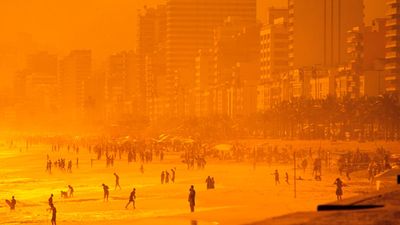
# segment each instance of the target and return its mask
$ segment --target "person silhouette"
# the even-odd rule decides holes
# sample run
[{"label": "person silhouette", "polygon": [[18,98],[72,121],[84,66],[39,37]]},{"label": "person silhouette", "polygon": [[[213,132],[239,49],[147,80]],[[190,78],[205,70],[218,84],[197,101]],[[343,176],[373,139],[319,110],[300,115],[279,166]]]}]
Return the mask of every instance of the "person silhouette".
[{"label": "person silhouette", "polygon": [[121,187],[119,183],[119,179],[120,179],[118,175],[115,173],[114,172],[115,180],[115,190],[116,190],[118,186],[120,190],[121,188]]},{"label": "person silhouette", "polygon": [[126,206],[125,205],[126,210],[131,202],[132,202],[134,210],[135,208],[135,204],[136,194],[136,190],[134,187],[132,191],[130,194],[129,200]]},{"label": "person silhouette", "polygon": [[52,193],[49,199],[48,198],[48,203],[51,209],[54,205],[53,202],[53,195]]},{"label": "person silhouette", "polygon": [[166,169],[165,174],[165,183],[169,183],[169,175],[170,175]]},{"label": "person silhouette", "polygon": [[56,215],[57,211],[54,205],[49,209],[53,212],[52,213],[51,224],[54,225],[56,225]]},{"label": "person silhouette", "polygon": [[103,201],[108,201],[109,193],[109,187],[107,185],[103,184],[102,183],[104,194]]},{"label": "person silhouette", "polygon": [[212,180],[210,176],[209,175],[206,179],[207,189],[211,189],[211,184],[212,186],[211,182],[212,184]]},{"label": "person silhouette", "polygon": [[16,201],[14,196],[13,195],[11,200],[6,200],[7,205],[10,207],[10,210],[15,210]]},{"label": "person silhouette", "polygon": [[345,185],[341,180],[340,178],[337,178],[334,183],[336,186],[337,187],[336,192],[337,200],[341,200],[342,198],[343,193],[343,189],[342,189]]},{"label": "person silhouette", "polygon": [[192,184],[189,190],[188,202],[189,202],[191,212],[194,212],[195,206],[195,193],[196,195],[194,188],[194,187]]},{"label": "person silhouette", "polygon": [[69,197],[73,197],[74,190],[72,186],[70,185],[68,185],[69,193]]},{"label": "person silhouette", "polygon": [[290,184],[289,181],[289,176],[287,172],[285,174],[285,182],[289,185]]},{"label": "person silhouette", "polygon": [[163,184],[164,183],[165,173],[166,172],[162,171],[161,176],[161,184]]},{"label": "person silhouette", "polygon": [[171,178],[171,180],[174,184],[175,180],[175,173],[176,173],[175,169],[171,169],[171,175],[172,173]]},{"label": "person silhouette", "polygon": [[275,185],[280,184],[279,178],[279,174],[278,170],[274,170],[276,171],[273,173],[275,181]]}]

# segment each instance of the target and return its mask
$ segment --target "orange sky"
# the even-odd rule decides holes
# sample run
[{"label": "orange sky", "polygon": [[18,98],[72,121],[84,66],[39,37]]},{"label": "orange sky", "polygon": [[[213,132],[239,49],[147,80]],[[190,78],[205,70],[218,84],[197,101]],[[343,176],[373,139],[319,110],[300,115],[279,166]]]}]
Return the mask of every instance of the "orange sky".
[{"label": "orange sky", "polygon": [[[0,0],[0,27],[1,31],[0,40],[0,70],[2,78],[6,76],[5,74],[11,73],[10,64],[6,58],[15,55],[19,56],[25,53],[23,47],[16,43],[16,33],[23,32],[31,35],[34,41],[41,45],[35,45],[37,49],[49,49],[53,52],[58,52],[63,54],[72,49],[88,48],[94,50],[94,54],[102,57],[113,52],[126,49],[133,49],[135,46],[135,30],[137,9],[141,8],[145,5],[152,5],[165,2],[165,0],[46,0]],[[366,20],[380,16],[384,16],[385,5],[383,0],[366,0]],[[288,0],[258,0],[259,19],[263,20],[268,7],[273,5],[278,6],[284,6]]]}]

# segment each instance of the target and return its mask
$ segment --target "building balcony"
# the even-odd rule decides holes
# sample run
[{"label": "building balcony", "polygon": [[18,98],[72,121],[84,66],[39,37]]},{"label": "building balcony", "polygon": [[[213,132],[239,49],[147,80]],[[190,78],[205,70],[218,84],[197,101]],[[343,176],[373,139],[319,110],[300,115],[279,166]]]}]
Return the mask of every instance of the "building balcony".
[{"label": "building balcony", "polygon": [[397,52],[390,52],[386,53],[386,54],[385,58],[388,59],[395,59],[400,57],[399,53]]},{"label": "building balcony", "polygon": [[394,75],[387,75],[389,76],[385,76],[385,81],[393,81],[397,80],[397,77]]},{"label": "building balcony", "polygon": [[390,19],[386,21],[386,26],[389,27],[394,26],[398,26],[400,23],[400,19],[396,18],[392,18],[394,19]]},{"label": "building balcony", "polygon": [[400,4],[400,0],[387,0],[386,3],[387,5],[391,5]]},{"label": "building balcony", "polygon": [[396,41],[388,41],[385,46],[387,48],[393,48],[398,47],[398,41],[394,40]]},{"label": "building balcony", "polygon": [[399,64],[397,63],[387,63],[385,66],[385,70],[396,70],[400,69]]},{"label": "building balcony", "polygon": [[400,35],[397,29],[395,30],[390,30],[386,31],[386,35],[384,36],[389,37],[395,37]]},{"label": "building balcony", "polygon": [[399,8],[398,7],[394,7],[389,9],[388,9],[386,13],[386,16],[390,16],[394,15],[399,14]]}]

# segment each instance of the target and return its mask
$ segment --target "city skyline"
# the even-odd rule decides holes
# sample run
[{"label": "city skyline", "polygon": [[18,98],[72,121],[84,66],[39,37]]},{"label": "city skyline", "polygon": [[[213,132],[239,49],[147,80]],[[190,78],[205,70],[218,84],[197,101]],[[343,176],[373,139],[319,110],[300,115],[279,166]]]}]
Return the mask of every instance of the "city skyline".
[{"label": "city skyline", "polygon": [[0,166],[0,200],[0,224],[41,224],[88,225],[152,224],[197,225],[285,224],[358,225],[395,224],[399,219],[400,191],[400,0],[0,0]]},{"label": "city skyline", "polygon": [[[299,99],[322,100],[332,97],[342,100],[347,97],[354,99],[364,96],[372,97],[387,93],[395,93],[398,87],[396,73],[388,74],[388,66],[396,66],[396,62],[389,63],[396,49],[386,36],[389,23],[396,30],[396,22],[387,16],[368,23],[364,22],[364,0],[345,1],[339,0],[290,0],[282,7],[278,7],[281,2],[267,8],[265,21],[260,21],[258,0],[223,0],[216,2],[212,0],[193,1],[189,0],[169,0],[162,4],[144,5],[137,9],[136,22],[114,23],[116,27],[131,31],[136,27],[133,49],[122,49],[103,56],[91,47],[69,49],[64,53],[56,53],[48,48],[35,47],[32,36],[22,34],[15,41],[17,54],[8,56],[20,59],[22,63],[13,71],[13,66],[3,61],[3,65],[11,70],[12,78],[12,88],[1,92],[1,97],[15,103],[6,103],[4,107],[15,117],[17,125],[37,121],[44,121],[48,118],[71,128],[83,125],[104,125],[129,123],[131,127],[144,127],[173,119],[175,125],[193,117],[225,116],[233,120],[243,117],[251,117],[256,114],[263,114],[285,102],[294,102]],[[103,29],[109,37],[98,36],[99,41],[109,38],[121,44],[126,36]],[[83,42],[97,33],[88,28],[81,36]],[[84,22],[94,21],[83,5],[78,11],[88,16]],[[391,1],[386,8],[395,17]],[[104,9],[106,1],[96,6]],[[113,17],[104,15],[102,21]],[[62,17],[66,22],[75,20]],[[105,53],[108,46],[102,46]],[[66,125],[63,120],[72,121]],[[4,77],[3,85],[8,84]]]},{"label": "city skyline", "polygon": [[[145,5],[152,6],[165,3],[167,0],[151,0],[129,1],[125,0],[113,1],[106,0],[100,1],[60,1],[54,2],[45,0],[33,1],[7,1],[0,1],[0,23],[3,29],[3,34],[0,38],[0,72],[4,81],[0,86],[0,90],[11,87],[11,75],[22,66],[25,60],[24,55],[33,51],[48,51],[54,54],[67,55],[69,51],[79,49],[92,49],[95,67],[101,67],[108,56],[116,52],[126,50],[135,50],[137,46],[137,10],[142,10]],[[366,25],[375,18],[385,16],[385,5],[383,1],[365,0],[365,19]],[[257,17],[259,21],[266,23],[268,7],[283,7],[288,4],[286,0],[257,0]],[[119,41],[114,41],[117,36]]]}]

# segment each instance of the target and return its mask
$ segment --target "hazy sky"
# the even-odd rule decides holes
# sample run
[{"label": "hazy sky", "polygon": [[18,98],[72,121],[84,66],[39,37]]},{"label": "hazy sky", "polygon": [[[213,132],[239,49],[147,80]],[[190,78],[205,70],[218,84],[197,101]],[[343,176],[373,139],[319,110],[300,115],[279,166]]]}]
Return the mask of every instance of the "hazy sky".
[{"label": "hazy sky", "polygon": [[[145,5],[154,5],[158,3],[164,3],[166,0],[0,0],[0,67],[1,77],[4,78],[4,74],[11,73],[14,62],[10,62],[10,58],[15,57],[19,57],[22,63],[25,52],[24,46],[20,44],[21,35],[15,35],[18,33],[23,33],[31,35],[36,44],[34,49],[48,49],[52,52],[64,54],[72,49],[78,49],[85,48],[93,49],[95,55],[102,57],[113,52],[126,49],[134,49],[136,37],[136,22],[137,10],[141,8]],[[366,7],[365,12],[367,21],[374,17],[384,16],[385,5],[383,0],[365,0]],[[265,19],[266,12],[268,7],[273,6],[281,7],[287,5],[287,0],[258,0],[258,15],[261,20]]]}]

